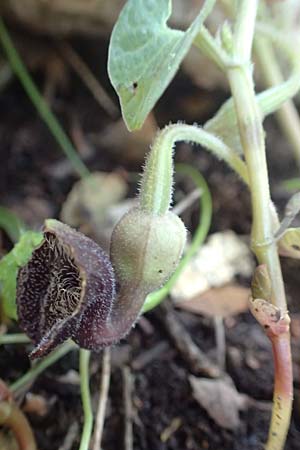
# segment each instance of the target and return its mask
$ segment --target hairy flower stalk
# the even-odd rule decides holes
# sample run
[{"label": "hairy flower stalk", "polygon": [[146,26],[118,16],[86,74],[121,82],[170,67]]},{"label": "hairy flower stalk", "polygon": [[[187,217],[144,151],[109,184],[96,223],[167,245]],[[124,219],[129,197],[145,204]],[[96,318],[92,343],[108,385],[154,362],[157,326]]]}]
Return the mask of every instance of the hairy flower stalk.
[{"label": "hairy flower stalk", "polygon": [[[139,317],[146,297],[149,293],[158,289],[165,283],[175,270],[181,258],[186,239],[186,230],[182,221],[170,211],[171,195],[173,180],[173,158],[172,151],[159,151],[156,145],[156,151],[163,154],[164,160],[163,165],[160,158],[156,161],[151,152],[144,169],[139,205],[128,212],[115,227],[111,237],[110,259],[97,244],[87,237],[62,223],[51,219],[45,222],[43,242],[34,251],[30,260],[19,272],[17,287],[17,302],[19,322],[21,326],[36,345],[30,358],[43,357],[67,339],[72,338],[81,348],[98,351],[104,347],[118,342],[126,336]],[[154,187],[159,185],[163,188],[153,198]]]}]

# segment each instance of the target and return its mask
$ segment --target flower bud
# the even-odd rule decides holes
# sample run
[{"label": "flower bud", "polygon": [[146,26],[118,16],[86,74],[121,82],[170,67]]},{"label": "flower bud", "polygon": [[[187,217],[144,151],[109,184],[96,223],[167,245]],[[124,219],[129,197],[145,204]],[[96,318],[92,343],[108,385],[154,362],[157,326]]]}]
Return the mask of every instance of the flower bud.
[{"label": "flower bud", "polygon": [[124,282],[142,286],[146,294],[161,287],[175,270],[181,257],[186,240],[186,230],[184,225],[180,218],[173,213],[169,211],[162,215],[154,215],[142,210],[139,208],[134,208],[125,215],[116,226],[113,232],[111,242],[111,260],[118,280],[121,284]]}]

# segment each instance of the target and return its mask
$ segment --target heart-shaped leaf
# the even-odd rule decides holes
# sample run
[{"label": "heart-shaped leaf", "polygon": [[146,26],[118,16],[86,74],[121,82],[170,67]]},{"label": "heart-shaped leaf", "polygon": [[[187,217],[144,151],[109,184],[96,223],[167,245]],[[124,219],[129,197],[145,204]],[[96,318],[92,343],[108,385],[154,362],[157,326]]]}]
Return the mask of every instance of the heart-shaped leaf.
[{"label": "heart-shaped leaf", "polygon": [[124,120],[129,130],[134,130],[141,127],[147,116],[174,76],[191,45],[202,24],[210,12],[212,2],[206,1],[197,17],[191,25],[185,32],[169,28],[167,22],[171,14],[171,0],[128,0],[119,17],[112,32],[109,50],[108,71],[110,79],[119,96]]}]

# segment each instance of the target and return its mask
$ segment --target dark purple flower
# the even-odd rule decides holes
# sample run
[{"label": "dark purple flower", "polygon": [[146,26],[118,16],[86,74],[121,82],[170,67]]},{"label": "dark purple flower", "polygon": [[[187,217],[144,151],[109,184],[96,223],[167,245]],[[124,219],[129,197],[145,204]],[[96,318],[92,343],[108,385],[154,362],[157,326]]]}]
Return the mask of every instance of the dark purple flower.
[{"label": "dark purple flower", "polygon": [[25,267],[21,268],[18,275],[17,292],[17,306],[20,325],[36,345],[30,358],[45,356],[55,347],[70,337],[83,348],[97,350],[101,349],[101,334],[105,332],[106,323],[111,313],[115,296],[115,280],[114,273],[110,260],[104,251],[92,240],[62,223],[52,219],[46,221],[43,240],[39,247],[33,252],[32,257]]}]

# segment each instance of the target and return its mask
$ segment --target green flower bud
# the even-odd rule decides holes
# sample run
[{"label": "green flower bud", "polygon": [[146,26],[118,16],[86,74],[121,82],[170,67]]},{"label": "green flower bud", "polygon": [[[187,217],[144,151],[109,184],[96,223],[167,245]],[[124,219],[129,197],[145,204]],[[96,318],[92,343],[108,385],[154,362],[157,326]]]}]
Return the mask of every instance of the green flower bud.
[{"label": "green flower bud", "polygon": [[144,293],[148,293],[162,286],[175,270],[180,260],[186,240],[186,230],[184,225],[180,218],[173,213],[169,211],[162,215],[153,215],[138,208],[134,208],[125,215],[116,226],[113,232],[111,242],[111,259],[115,272],[117,280],[121,283],[132,284],[143,286]]}]

